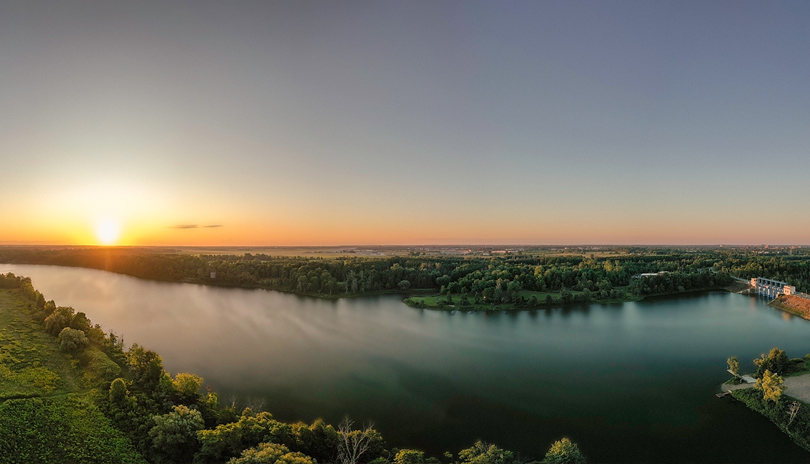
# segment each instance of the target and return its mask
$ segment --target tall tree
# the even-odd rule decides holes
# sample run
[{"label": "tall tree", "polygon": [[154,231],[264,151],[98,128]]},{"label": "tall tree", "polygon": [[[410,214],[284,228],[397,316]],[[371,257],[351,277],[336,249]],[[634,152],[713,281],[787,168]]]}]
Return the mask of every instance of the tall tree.
[{"label": "tall tree", "polygon": [[755,387],[763,392],[763,399],[771,401],[778,402],[785,388],[783,379],[779,375],[771,373],[768,369],[763,374],[761,378],[757,379]]}]

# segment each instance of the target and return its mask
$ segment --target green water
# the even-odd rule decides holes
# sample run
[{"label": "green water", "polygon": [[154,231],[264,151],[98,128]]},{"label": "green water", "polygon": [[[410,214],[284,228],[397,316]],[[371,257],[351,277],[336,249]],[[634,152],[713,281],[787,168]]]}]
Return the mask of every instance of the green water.
[{"label": "green water", "polygon": [[796,358],[810,352],[810,322],[771,309],[760,300],[735,294],[713,293],[632,303],[510,313],[451,313],[409,308],[392,296],[329,301],[271,292],[151,282],[94,270],[24,265],[0,265],[0,271],[29,276],[48,299],[85,311],[93,321],[124,336],[127,343],[136,342],[160,353],[169,372],[195,372],[220,393],[221,401],[261,404],[279,419],[311,421],[319,416],[334,424],[347,414],[357,421],[373,421],[391,446],[421,448],[433,454],[461,450],[480,438],[519,453],[523,458],[541,458],[553,441],[568,435],[593,462],[809,462],[810,454],[797,447],[773,425],[737,402],[714,397],[720,383],[727,379],[725,359],[736,354],[743,369],[754,369],[750,360],[778,345]]}]

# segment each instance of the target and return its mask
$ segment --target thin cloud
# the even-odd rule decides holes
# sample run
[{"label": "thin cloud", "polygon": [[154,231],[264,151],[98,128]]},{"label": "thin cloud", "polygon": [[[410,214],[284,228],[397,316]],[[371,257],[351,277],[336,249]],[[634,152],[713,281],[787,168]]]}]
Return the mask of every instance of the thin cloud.
[{"label": "thin cloud", "polygon": [[207,225],[203,226],[205,228],[216,228],[223,227],[223,225],[219,224],[215,224],[211,225]]},{"label": "thin cloud", "polygon": [[176,229],[191,229],[198,228],[199,226],[195,224],[182,224],[180,225],[170,226],[167,228]]}]

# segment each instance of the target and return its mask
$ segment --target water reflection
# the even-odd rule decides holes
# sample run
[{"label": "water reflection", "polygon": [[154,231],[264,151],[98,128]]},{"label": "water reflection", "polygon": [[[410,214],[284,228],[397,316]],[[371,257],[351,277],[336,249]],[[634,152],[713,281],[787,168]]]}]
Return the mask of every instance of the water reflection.
[{"label": "water reflection", "polygon": [[358,420],[373,420],[392,445],[423,448],[434,454],[462,449],[480,438],[520,452],[524,457],[541,457],[552,441],[567,435],[580,444],[593,462],[804,462],[808,454],[792,444],[772,424],[733,403],[713,397],[719,383],[726,379],[725,359],[733,354],[746,361],[778,345],[794,357],[805,354],[810,322],[789,317],[753,298],[717,293],[616,304],[516,312],[452,313],[408,308],[395,296],[334,300],[318,300],[273,292],[151,282],[92,270],[53,267],[0,265],[1,270],[29,276],[48,299],[85,311],[92,320],[125,336],[126,343],[136,342],[160,353],[169,372],[197,372],[226,399],[263,398],[265,407],[281,419],[310,421],[318,417],[337,423],[346,413]]}]

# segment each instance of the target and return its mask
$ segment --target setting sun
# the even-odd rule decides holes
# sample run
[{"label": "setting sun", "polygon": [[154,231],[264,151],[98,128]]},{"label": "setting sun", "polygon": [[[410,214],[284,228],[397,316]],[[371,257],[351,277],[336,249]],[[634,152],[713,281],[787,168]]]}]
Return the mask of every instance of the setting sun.
[{"label": "setting sun", "polygon": [[96,236],[100,243],[104,245],[110,245],[115,243],[119,236],[120,230],[119,225],[114,221],[110,219],[104,219],[97,224],[96,229]]}]

